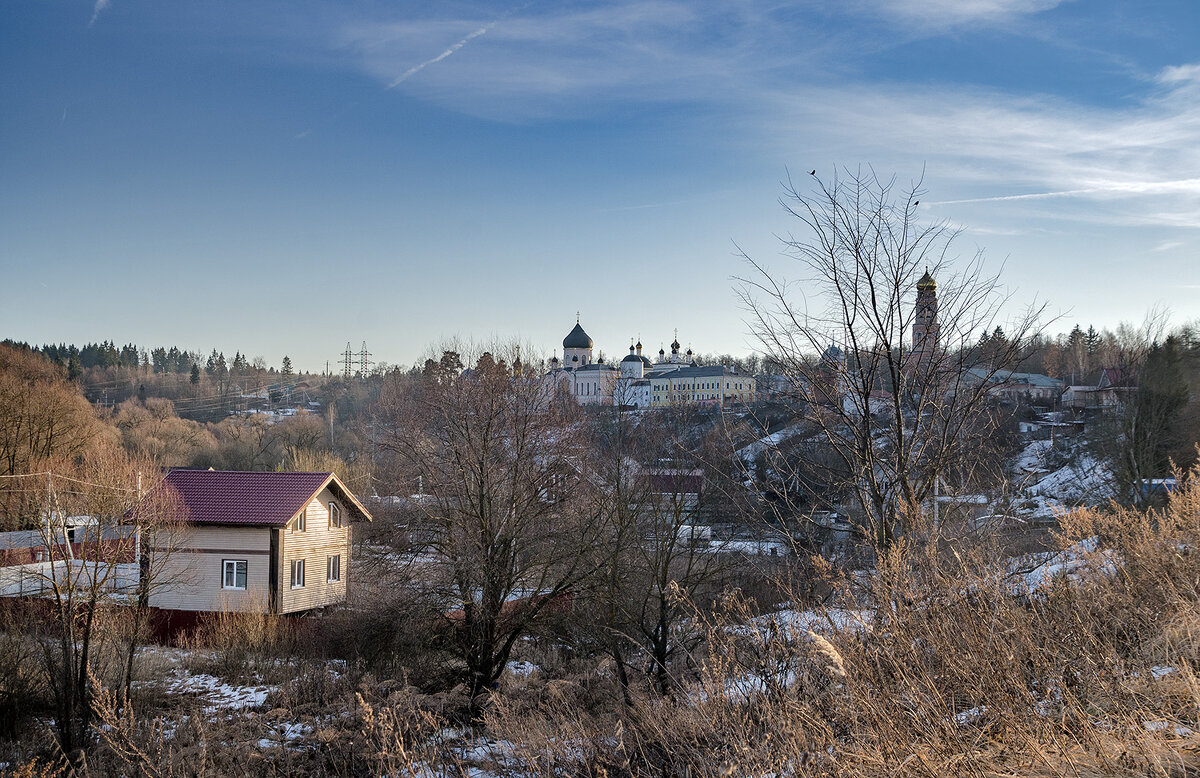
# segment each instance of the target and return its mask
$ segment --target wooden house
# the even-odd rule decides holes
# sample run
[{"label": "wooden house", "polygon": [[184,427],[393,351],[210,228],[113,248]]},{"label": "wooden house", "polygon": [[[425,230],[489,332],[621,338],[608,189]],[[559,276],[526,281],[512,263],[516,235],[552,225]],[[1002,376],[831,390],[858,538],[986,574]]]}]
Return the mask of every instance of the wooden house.
[{"label": "wooden house", "polygon": [[372,520],[370,514],[337,477],[330,472],[250,472],[177,469],[169,472],[155,489],[171,490],[180,508],[182,526],[171,549],[155,549],[164,558],[150,594],[150,606],[161,610],[192,612],[233,610],[283,614],[300,612],[340,603],[345,599],[350,574],[351,526],[355,522]]}]

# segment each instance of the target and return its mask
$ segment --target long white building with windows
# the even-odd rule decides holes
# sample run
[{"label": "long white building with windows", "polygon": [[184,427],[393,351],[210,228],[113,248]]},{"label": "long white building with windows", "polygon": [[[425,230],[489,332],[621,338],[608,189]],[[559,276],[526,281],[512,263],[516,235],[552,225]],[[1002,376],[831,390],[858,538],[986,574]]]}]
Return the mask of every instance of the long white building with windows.
[{"label": "long white building with windows", "polygon": [[577,319],[576,325],[563,340],[563,358],[552,357],[547,376],[582,404],[615,405],[638,408],[664,407],[677,404],[691,404],[718,408],[751,401],[755,390],[754,377],[736,374],[724,365],[701,366],[694,361],[691,349],[683,353],[676,333],[669,354],[661,347],[655,361],[644,355],[642,342],[631,343],[628,354],[615,365],[593,357],[594,344]]}]

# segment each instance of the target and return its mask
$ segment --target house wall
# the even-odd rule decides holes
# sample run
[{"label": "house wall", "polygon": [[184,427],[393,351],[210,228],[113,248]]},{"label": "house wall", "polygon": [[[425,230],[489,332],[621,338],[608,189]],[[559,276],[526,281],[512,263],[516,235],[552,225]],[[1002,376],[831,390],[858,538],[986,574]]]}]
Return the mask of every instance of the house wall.
[{"label": "house wall", "polygon": [[[266,611],[270,600],[268,587],[270,555],[269,529],[265,527],[227,526],[191,526],[181,529],[161,567],[155,570],[150,600],[150,606],[162,609],[192,611]],[[246,590],[223,589],[223,561],[228,559],[247,561]]]},{"label": "house wall", "polygon": [[[279,599],[278,613],[287,613],[322,607],[344,601],[350,572],[350,548],[349,509],[342,502],[342,527],[329,528],[329,501],[337,499],[327,487],[311,500],[306,509],[306,531],[293,531],[296,519],[280,532]],[[291,587],[291,562],[299,559],[305,560],[305,586],[297,588]],[[327,581],[327,557],[341,555],[341,580],[332,582]]]}]

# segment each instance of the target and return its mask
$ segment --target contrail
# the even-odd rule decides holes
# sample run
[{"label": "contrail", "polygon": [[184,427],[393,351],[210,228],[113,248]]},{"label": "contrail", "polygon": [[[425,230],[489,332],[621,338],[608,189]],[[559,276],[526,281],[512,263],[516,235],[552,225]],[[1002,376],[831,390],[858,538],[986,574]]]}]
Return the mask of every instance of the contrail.
[{"label": "contrail", "polygon": [[430,65],[437,63],[452,55],[473,39],[482,35],[495,26],[498,20],[490,23],[472,32],[437,56],[412,67],[406,71],[389,84],[387,89],[393,88]]},{"label": "contrail", "polygon": [[930,205],[962,204],[1049,198],[1089,194],[1114,190],[1107,188],[1088,188],[1086,189],[1066,190],[1049,192],[999,196],[931,202]]},{"label": "contrail", "polygon": [[[533,4],[534,0],[530,0],[504,13],[500,17],[472,32],[437,56],[416,65],[406,71],[389,84],[385,89],[392,89],[430,65],[440,62],[458,51],[470,41],[486,33],[498,23],[524,10]],[[102,0],[106,3],[110,0]]]},{"label": "contrail", "polygon": [[928,204],[936,205],[960,204],[1054,198],[1102,193],[1121,194],[1154,194],[1184,191],[1192,191],[1200,188],[1200,179],[1184,179],[1172,181],[1124,184],[1037,193],[1020,194],[933,202]]}]

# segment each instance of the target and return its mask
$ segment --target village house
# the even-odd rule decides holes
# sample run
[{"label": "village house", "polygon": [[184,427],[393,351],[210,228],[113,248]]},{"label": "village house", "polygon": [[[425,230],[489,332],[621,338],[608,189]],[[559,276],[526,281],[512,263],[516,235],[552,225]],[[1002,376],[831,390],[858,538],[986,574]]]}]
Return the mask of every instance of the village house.
[{"label": "village house", "polygon": [[236,611],[290,614],[344,602],[350,573],[351,523],[371,520],[371,515],[332,472],[252,472],[175,469],[169,472],[155,489],[172,491],[178,499],[184,524],[172,549],[155,549],[165,557],[158,581],[151,591],[150,606],[165,611]]},{"label": "village house", "polygon": [[1103,410],[1115,408],[1124,403],[1129,396],[1137,390],[1137,383],[1134,377],[1129,371],[1119,368],[1106,368],[1101,370],[1095,382],[1087,385],[1069,385],[1062,393],[1062,407],[1080,410]]},{"label": "village house", "polygon": [[967,370],[966,378],[971,381],[989,384],[988,395],[1009,402],[1017,403],[1022,402],[1045,405],[1053,405],[1064,391],[1064,385],[1062,381],[1042,374],[1004,370],[991,371],[981,367],[972,367]]}]

